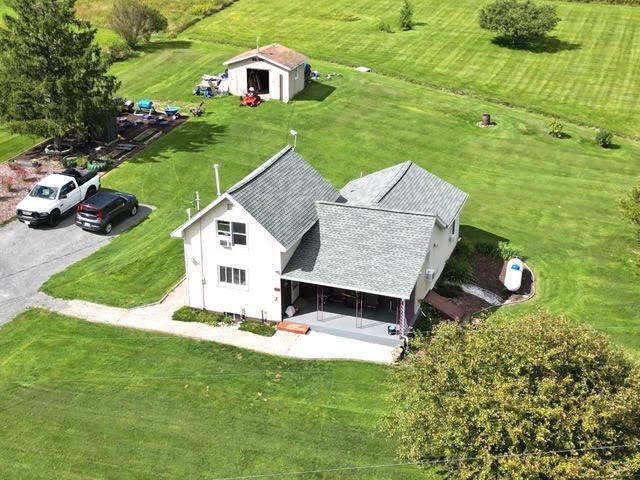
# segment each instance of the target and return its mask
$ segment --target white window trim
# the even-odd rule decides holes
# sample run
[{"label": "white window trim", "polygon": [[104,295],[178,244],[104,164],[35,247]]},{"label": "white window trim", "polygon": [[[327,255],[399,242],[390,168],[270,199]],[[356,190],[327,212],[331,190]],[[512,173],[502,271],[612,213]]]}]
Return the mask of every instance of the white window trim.
[{"label": "white window trim", "polygon": [[[232,267],[227,265],[217,265],[217,282],[219,287],[229,288],[239,290],[249,290],[249,278],[247,269],[243,268],[236,267]],[[221,281],[220,268],[231,269],[231,274],[233,279],[234,270],[244,271],[245,275],[245,283],[244,285],[231,282]]]},{"label": "white window trim", "polygon": [[[245,248],[248,247],[248,225],[243,222],[234,222],[230,220],[226,220],[218,219],[215,224],[216,232],[216,237],[218,241],[218,245],[221,239],[228,239],[231,247],[241,247]],[[245,227],[245,233],[234,233],[233,224],[243,224]],[[234,234],[244,236],[245,240],[245,244],[235,243],[234,240]],[[220,221],[229,224],[229,232],[220,231],[219,226]]]}]

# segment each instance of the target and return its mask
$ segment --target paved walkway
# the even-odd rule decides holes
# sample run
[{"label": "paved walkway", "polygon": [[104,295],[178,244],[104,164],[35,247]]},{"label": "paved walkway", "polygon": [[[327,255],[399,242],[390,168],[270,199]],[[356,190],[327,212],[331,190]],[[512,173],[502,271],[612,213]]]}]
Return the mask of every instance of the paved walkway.
[{"label": "paved walkway", "polygon": [[238,330],[237,326],[222,326],[216,327],[201,323],[175,321],[171,319],[172,313],[183,305],[186,297],[186,285],[183,281],[161,303],[144,307],[129,309],[111,307],[79,300],[63,301],[55,299],[48,299],[44,306],[59,313],[93,322],[162,333],[202,340],[212,341],[269,354],[306,359],[344,359],[389,364],[394,361],[396,350],[392,347],[339,337],[312,331],[305,336],[292,333],[279,331],[273,337],[266,337]]}]

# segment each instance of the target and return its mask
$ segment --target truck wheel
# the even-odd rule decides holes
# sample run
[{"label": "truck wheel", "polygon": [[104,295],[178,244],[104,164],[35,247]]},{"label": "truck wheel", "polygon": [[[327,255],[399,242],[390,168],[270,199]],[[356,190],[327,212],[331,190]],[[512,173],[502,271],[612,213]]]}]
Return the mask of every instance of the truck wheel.
[{"label": "truck wheel", "polygon": [[137,213],[137,209],[139,208],[135,205],[134,205],[131,210],[130,213],[131,216],[135,216]]},{"label": "truck wheel", "polygon": [[104,228],[104,232],[107,234],[110,234],[112,230],[112,223],[110,222],[106,224]]},{"label": "truck wheel", "polygon": [[97,193],[96,188],[92,186],[87,191],[84,199],[85,201]]},{"label": "truck wheel", "polygon": [[49,226],[54,227],[58,225],[59,224],[61,215],[59,210],[55,209],[51,213],[49,217]]}]

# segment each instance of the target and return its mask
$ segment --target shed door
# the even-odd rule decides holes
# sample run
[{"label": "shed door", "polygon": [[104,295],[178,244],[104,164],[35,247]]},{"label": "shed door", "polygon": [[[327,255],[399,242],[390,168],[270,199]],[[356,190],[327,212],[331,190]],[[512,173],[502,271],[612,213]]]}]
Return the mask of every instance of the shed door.
[{"label": "shed door", "polygon": [[283,75],[281,74],[278,75],[279,81],[279,97],[277,97],[281,100],[283,100]]}]

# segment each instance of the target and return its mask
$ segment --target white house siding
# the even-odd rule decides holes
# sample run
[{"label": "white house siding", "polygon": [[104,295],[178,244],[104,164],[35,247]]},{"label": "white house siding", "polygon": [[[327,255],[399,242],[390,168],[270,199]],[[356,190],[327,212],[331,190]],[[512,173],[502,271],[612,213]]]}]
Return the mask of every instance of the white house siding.
[{"label": "white house siding", "polygon": [[[240,206],[235,204],[229,210],[230,201],[226,199],[184,231],[186,271],[188,284],[188,306],[220,312],[240,314],[244,313],[247,317],[262,318],[263,313],[268,320],[277,321],[281,320],[280,282],[281,258],[281,248],[277,241]],[[247,246],[222,247],[219,243],[216,228],[216,220],[245,223],[247,233]],[[219,282],[218,266],[246,269],[246,286],[229,285]],[[200,245],[204,254],[201,254]]]},{"label": "white house siding", "polygon": [[[260,94],[263,99],[275,99],[287,102],[300,90],[290,90],[289,78],[293,78],[287,70],[262,60],[258,61],[247,59],[228,66],[229,72],[229,85],[231,94],[240,96],[247,92],[247,69],[260,69],[269,71],[269,94]],[[305,69],[302,65],[297,68]],[[282,89],[280,89],[280,82],[282,82]],[[280,91],[282,91],[282,98],[280,98]],[[304,75],[304,70],[302,70],[302,78]],[[303,79],[303,88],[304,86],[304,78]]]},{"label": "white house siding", "polygon": [[[459,215],[455,220],[455,229],[453,234],[450,233],[449,228],[442,228],[438,223],[434,227],[429,252],[421,271],[416,284],[415,307],[417,313],[420,302],[433,287],[439,278],[444,268],[447,261],[455,248],[459,234]],[[433,281],[427,281],[425,273],[428,268],[436,271]]]}]

